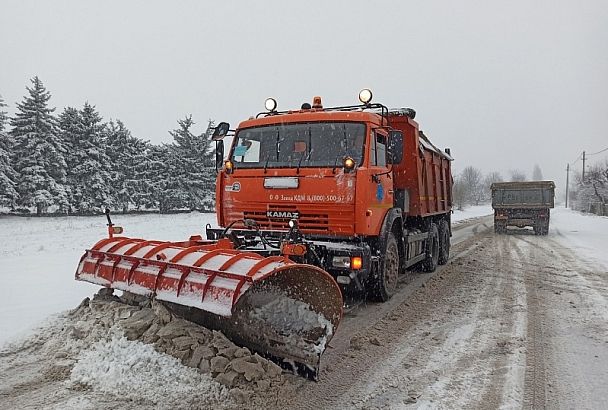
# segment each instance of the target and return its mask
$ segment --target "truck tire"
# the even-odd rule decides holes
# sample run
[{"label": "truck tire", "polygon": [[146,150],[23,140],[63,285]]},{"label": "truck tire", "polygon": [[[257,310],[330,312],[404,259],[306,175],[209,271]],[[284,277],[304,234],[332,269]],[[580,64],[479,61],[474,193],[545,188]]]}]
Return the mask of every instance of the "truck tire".
[{"label": "truck tire", "polygon": [[496,234],[505,234],[506,232],[506,222],[501,221],[497,221],[495,218],[494,223],[494,230]]},{"label": "truck tire", "polygon": [[393,295],[396,292],[400,265],[398,245],[394,232],[389,231],[386,246],[380,265],[379,271],[372,275],[370,286],[370,296],[372,300],[379,302],[384,302],[389,300]]},{"label": "truck tire", "polygon": [[549,227],[549,223],[548,221],[544,221],[540,224],[539,229],[539,234],[544,236],[548,235]]},{"label": "truck tire", "polygon": [[438,228],[439,238],[439,248],[438,265],[444,265],[448,262],[450,250],[450,234],[449,225],[447,221],[444,219],[440,221]]},{"label": "truck tire", "polygon": [[437,268],[439,256],[439,235],[437,225],[431,222],[428,234],[430,234],[426,242],[426,258],[422,262],[422,267],[423,271],[428,272],[434,272]]},{"label": "truck tire", "polygon": [[544,222],[546,221],[542,220],[538,219],[539,220],[535,220],[533,228],[535,235],[539,236],[540,235],[547,235],[548,231],[548,225]]}]

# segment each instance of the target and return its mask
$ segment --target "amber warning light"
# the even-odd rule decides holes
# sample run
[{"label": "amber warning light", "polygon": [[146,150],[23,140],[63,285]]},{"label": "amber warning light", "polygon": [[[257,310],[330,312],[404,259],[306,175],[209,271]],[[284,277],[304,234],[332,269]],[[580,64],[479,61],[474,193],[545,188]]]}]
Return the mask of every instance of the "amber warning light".
[{"label": "amber warning light", "polygon": [[231,174],[234,168],[234,164],[230,160],[226,160],[224,164],[225,168],[227,174]]}]

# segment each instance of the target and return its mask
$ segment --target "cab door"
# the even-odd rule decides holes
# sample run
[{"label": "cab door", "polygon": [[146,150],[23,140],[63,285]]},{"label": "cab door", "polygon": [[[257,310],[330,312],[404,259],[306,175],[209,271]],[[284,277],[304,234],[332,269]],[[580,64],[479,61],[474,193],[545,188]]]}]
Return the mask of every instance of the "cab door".
[{"label": "cab door", "polygon": [[388,173],[390,164],[389,166],[387,159],[387,151],[388,135],[384,130],[378,129],[372,129],[370,133],[367,154],[368,154],[367,169],[358,176],[357,187],[357,195],[359,202],[361,213],[365,215],[365,220],[358,219],[363,223],[362,230],[368,235],[378,235],[380,231],[385,216],[388,210],[393,207],[393,183],[391,175]]}]

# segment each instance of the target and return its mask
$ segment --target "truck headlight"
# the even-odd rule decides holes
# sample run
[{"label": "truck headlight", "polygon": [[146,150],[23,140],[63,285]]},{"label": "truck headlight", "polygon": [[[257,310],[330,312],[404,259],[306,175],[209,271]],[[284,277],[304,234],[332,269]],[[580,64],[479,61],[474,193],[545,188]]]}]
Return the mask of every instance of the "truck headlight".
[{"label": "truck headlight", "polygon": [[333,256],[332,261],[332,266],[338,268],[342,268],[349,269],[358,270],[362,269],[362,256]]},{"label": "truck headlight", "polygon": [[351,264],[351,260],[350,256],[334,256],[332,259],[332,266],[339,268],[350,268]]}]

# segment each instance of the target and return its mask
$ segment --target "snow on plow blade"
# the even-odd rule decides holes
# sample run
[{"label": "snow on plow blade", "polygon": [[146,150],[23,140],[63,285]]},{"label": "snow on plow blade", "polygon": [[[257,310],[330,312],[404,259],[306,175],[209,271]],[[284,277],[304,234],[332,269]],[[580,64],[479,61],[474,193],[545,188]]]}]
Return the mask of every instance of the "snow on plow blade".
[{"label": "snow on plow blade", "polygon": [[166,242],[118,237],[101,240],[83,255],[76,271],[76,279],[153,298],[176,305],[211,313],[221,329],[229,336],[257,351],[308,367],[315,377],[318,372],[320,357],[335,332],[342,315],[342,297],[339,287],[328,273],[318,267],[296,263],[283,256],[264,257],[255,253],[235,250],[229,241],[207,242]]}]

